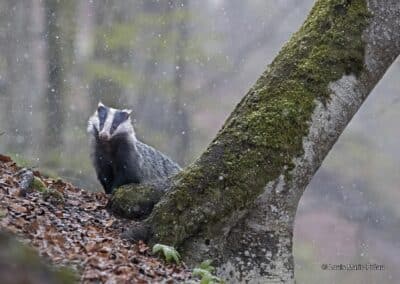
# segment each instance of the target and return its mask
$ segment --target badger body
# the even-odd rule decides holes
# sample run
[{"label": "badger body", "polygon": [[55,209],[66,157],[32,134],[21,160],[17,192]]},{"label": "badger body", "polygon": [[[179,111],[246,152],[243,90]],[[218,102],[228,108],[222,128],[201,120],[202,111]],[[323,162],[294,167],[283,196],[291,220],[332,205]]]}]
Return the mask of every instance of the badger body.
[{"label": "badger body", "polygon": [[99,103],[98,108],[94,114],[90,118],[88,124],[88,131],[91,135],[92,151],[92,160],[98,179],[102,185],[106,193],[111,193],[116,188],[122,185],[130,183],[143,183],[165,179],[181,170],[178,164],[177,164],[164,154],[150,146],[137,140],[130,118],[131,111],[126,109],[122,110],[111,108]]}]

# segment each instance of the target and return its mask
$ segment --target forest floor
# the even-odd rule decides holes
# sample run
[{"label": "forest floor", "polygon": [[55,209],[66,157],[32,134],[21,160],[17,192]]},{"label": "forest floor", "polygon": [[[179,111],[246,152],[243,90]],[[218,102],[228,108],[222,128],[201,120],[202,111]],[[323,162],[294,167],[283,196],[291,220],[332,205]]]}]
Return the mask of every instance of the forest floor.
[{"label": "forest floor", "polygon": [[133,244],[120,238],[122,231],[130,226],[134,226],[134,221],[117,218],[107,211],[108,197],[102,193],[89,192],[75,187],[71,184],[64,181],[45,177],[37,171],[33,171],[34,178],[33,185],[28,188],[24,185],[24,170],[16,165],[9,157],[0,155],[0,230],[10,232],[18,237],[18,239],[36,249],[38,253],[52,264],[71,267],[78,273],[81,283],[171,283],[185,281],[191,278],[191,272],[183,265],[167,264],[162,260],[152,255],[149,247],[143,243]]}]

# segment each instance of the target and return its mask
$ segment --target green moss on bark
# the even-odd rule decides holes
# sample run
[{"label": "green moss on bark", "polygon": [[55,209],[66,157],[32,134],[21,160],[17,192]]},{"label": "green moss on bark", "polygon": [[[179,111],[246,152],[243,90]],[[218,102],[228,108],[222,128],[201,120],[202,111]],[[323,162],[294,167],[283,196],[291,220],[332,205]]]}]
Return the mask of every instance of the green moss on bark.
[{"label": "green moss on bark", "polygon": [[207,150],[194,164],[175,177],[173,189],[157,206],[155,211],[146,222],[153,226],[154,239],[163,243],[179,245],[187,238],[200,231],[206,235],[218,221],[230,215],[233,211],[243,209],[253,202],[269,181],[276,180],[281,173],[287,173],[294,167],[293,159],[303,154],[303,139],[307,134],[316,99],[326,104],[329,100],[330,92],[328,87],[330,83],[338,80],[344,75],[353,74],[357,76],[363,68],[364,46],[361,35],[368,23],[369,14],[365,0],[321,0],[316,2],[307,20],[300,29],[283,48],[277,57],[236,108]]},{"label": "green moss on bark", "polygon": [[143,184],[145,185],[129,184],[116,189],[109,201],[108,207],[116,214],[126,218],[135,219],[140,219],[144,217],[149,215],[154,206],[160,199],[164,192],[156,186]]}]

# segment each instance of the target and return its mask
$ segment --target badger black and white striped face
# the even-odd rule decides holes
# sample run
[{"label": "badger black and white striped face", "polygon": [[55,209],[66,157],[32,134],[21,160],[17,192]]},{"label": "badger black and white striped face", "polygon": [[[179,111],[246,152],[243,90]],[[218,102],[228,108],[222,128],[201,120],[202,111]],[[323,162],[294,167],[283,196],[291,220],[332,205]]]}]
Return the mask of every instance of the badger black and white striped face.
[{"label": "badger black and white striped face", "polygon": [[88,122],[88,132],[94,135],[101,140],[105,141],[109,141],[115,136],[123,134],[134,135],[134,130],[130,118],[131,110],[125,109],[122,110],[109,107],[106,106],[100,102],[96,111],[90,118]]}]

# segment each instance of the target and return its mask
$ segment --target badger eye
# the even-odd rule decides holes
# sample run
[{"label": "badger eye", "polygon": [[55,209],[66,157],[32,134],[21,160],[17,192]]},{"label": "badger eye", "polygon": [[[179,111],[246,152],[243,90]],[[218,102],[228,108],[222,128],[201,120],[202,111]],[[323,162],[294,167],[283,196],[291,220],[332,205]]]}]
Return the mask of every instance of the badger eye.
[{"label": "badger eye", "polygon": [[118,111],[120,112],[115,113],[114,118],[112,124],[111,130],[112,132],[122,123],[128,119],[129,115],[129,113],[122,111]]}]

